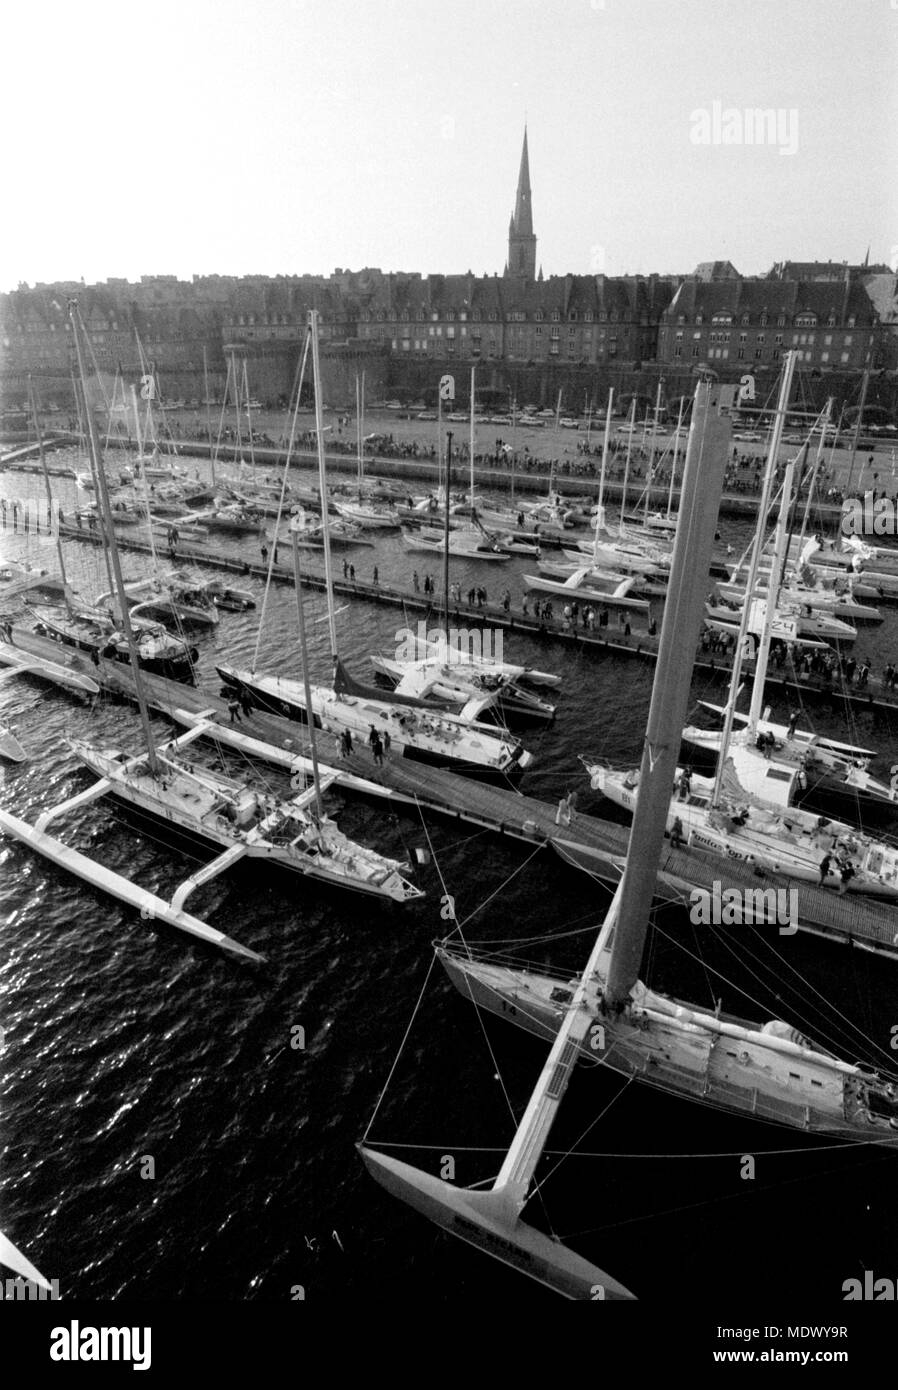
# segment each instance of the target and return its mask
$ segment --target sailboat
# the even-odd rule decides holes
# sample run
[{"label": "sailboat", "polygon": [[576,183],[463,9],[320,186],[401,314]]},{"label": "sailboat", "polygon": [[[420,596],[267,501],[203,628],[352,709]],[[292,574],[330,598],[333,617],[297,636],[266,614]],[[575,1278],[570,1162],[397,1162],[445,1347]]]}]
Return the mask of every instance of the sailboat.
[{"label": "sailboat", "polygon": [[[123,662],[131,660],[128,639],[114,612],[106,609],[99,603],[91,604],[79,599],[69,587],[61,541],[57,533],[56,544],[63,604],[30,605],[28,610],[41,634],[48,634],[63,645],[89,652],[94,656],[107,655]],[[146,617],[134,619],[133,630],[139,649],[139,659],[146,669],[179,680],[193,682],[193,665],[196,653],[182,638],[169,634],[161,623]],[[108,556],[114,530],[104,462],[89,452],[91,476],[100,497],[102,487],[105,497],[98,519],[105,542],[104,553],[111,593],[114,584]],[[39,436],[39,451],[49,507],[53,504],[48,472]],[[86,393],[76,393],[84,409],[89,425],[92,418]],[[98,468],[104,470],[101,478]]]},{"label": "sailboat", "polygon": [[[716,778],[686,778],[669,804],[667,829],[685,837],[692,847],[731,859],[740,859],[800,881],[844,883],[849,890],[898,899],[898,851],[893,845],[870,837],[844,822],[830,821],[790,806],[803,771],[770,764],[758,748],[752,748],[763,687],[756,679],[748,722],[749,738],[729,739],[733,718],[728,709],[726,736],[722,739]],[[627,810],[635,810],[638,781],[632,772],[624,773],[585,759],[593,787]],[[750,575],[752,583],[756,576],[761,536],[793,371],[789,362],[783,376],[778,417],[774,430]],[[773,573],[781,574],[796,465],[791,461],[785,469]],[[774,628],[771,603],[760,635],[759,664],[764,671]],[[735,707],[740,671],[740,659],[734,661],[729,705]],[[745,623],[739,634],[740,653],[746,632]]]},{"label": "sailboat", "polygon": [[[389,747],[399,755],[441,765],[460,765],[492,774],[520,773],[533,760],[520,741],[491,725],[447,711],[434,711],[426,702],[397,697],[354,679],[340,661],[337,645],[327,510],[321,505],[324,541],[323,554],[331,652],[334,663],[334,679],[332,687],[311,685],[286,676],[265,674],[252,669],[221,665],[216,669],[227,687],[248,693],[261,708],[321,727],[339,735],[348,731],[353,739],[368,740],[372,730],[389,735]],[[327,497],[322,419],[317,311],[310,311],[320,487],[321,498]]]},{"label": "sailboat", "polygon": [[[69,740],[72,751],[99,779],[93,786],[44,813],[34,827],[5,812],[0,812],[0,827],[89,882],[182,929],[246,956],[259,957],[183,911],[188,895],[244,858],[262,858],[306,877],[381,898],[405,903],[423,895],[401,873],[406,866],[351,842],[324,811],[317,767],[312,787],[285,801],[249,783],[191,763],[185,753],[191,744],[211,731],[203,720],[181,736],[157,747],[152,733],[135,638],[131,627],[117,547],[111,538],[109,548],[114,581],[120,603],[144,737],[144,749],[133,757],[118,749],[99,749],[80,740]],[[74,808],[108,794],[169,827],[220,847],[223,852],[183,882],[168,903],[148,894],[47,834],[49,823]],[[69,310],[83,380],[82,321],[75,302]],[[100,460],[96,426],[88,411],[91,452]],[[104,512],[108,509],[108,495],[101,467],[97,469]]]},{"label": "sailboat", "polygon": [[363,530],[396,529],[400,523],[398,511],[394,506],[374,500],[364,498],[364,372],[360,379],[356,378],[357,464],[358,471],[357,478],[358,496],[356,502],[345,502],[332,499],[332,505],[340,517]]},{"label": "sailboat", "polygon": [[447,942],[437,947],[437,957],[466,999],[551,1043],[548,1056],[496,1179],[488,1190],[459,1188],[378,1150],[366,1135],[359,1148],[367,1171],[388,1191],[458,1238],[566,1297],[587,1300],[623,1300],[635,1297],[618,1279],[522,1219],[534,1175],[577,1060],[596,1062],[623,1076],[675,1096],[743,1116],[846,1139],[894,1140],[898,1126],[898,1078],[840,1059],[777,1018],[760,1023],[670,997],[649,988],[639,979],[681,730],[689,697],[693,662],[731,432],[730,418],[720,412],[732,406],[735,389],[700,383],[696,390],[671,578],[671,598],[665,613],[640,776],[640,792],[623,876],[582,973],[576,980],[535,967],[512,966]]}]

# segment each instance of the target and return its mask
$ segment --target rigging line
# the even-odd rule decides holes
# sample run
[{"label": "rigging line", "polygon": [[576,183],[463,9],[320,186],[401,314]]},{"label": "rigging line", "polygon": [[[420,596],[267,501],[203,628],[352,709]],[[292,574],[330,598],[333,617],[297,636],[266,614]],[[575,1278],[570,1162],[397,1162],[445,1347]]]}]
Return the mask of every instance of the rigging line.
[{"label": "rigging line", "polygon": [[[744,1157],[746,1151],[744,1147],[733,1151],[699,1152],[694,1153],[661,1151],[628,1153],[619,1151],[607,1152],[578,1150],[574,1152],[545,1148],[543,1154],[553,1157],[632,1161],[681,1160],[692,1161],[704,1159],[718,1160]],[[892,1149],[898,1147],[898,1139],[879,1140],[871,1139],[846,1140],[836,1143],[809,1147],[805,1144],[779,1149],[754,1148],[753,1155],[764,1157],[797,1157],[806,1158],[820,1153],[841,1152],[848,1154],[860,1147],[867,1147]],[[448,1148],[455,1152],[506,1152],[505,1146],[463,1146],[453,1143],[434,1144],[389,1142],[378,1141],[380,1146],[387,1148],[446,1152]]]},{"label": "rigging line", "polygon": [[514,869],[510,875],[478,906],[461,922],[457,924],[460,931],[466,925],[477,915],[520,873],[528,866],[530,862],[543,848],[543,844],[538,844],[524,862]]},{"label": "rigging line", "polygon": [[[845,1040],[845,1045],[858,1046],[857,1040],[850,1037],[852,1033],[857,1034],[862,1040],[868,1051],[868,1055],[872,1056],[878,1053],[888,1061],[890,1065],[894,1065],[894,1059],[890,1057],[888,1052],[870,1038],[840,1010],[835,1008],[829,1000],[796,970],[792,967],[793,971],[804,986],[811,990],[821,1001],[823,1005],[820,1016],[826,1020],[829,1011],[835,1012],[837,1016],[846,1026],[848,1031]],[[733,955],[737,954],[728,943],[722,942]],[[796,1010],[801,1017],[801,1006],[793,1006]],[[775,974],[773,979],[778,983],[782,983]],[[754,956],[759,964],[763,964],[758,956]],[[785,958],[781,957],[776,953],[779,959],[785,963]],[[821,1026],[825,1030],[827,1025],[825,1021]],[[843,1041],[836,1035],[838,1042]],[[823,1036],[828,1036],[824,1030]]]},{"label": "rigging line", "polygon": [[626,1080],[624,1084],[611,1098],[599,1113],[594,1117],[567,1151],[560,1156],[547,1174],[534,1184],[533,1190],[528,1196],[528,1201],[537,1194],[572,1153],[578,1143],[583,1140],[593,1127],[601,1121],[611,1108],[629,1088],[635,1078],[632,1074]]},{"label": "rigging line", "polygon": [[[710,971],[719,978],[732,989],[754,1005],[762,1013],[767,1012],[761,1002],[715,967],[709,966]],[[739,953],[730,945],[722,934],[714,932],[714,937],[730,954],[738,959],[740,964],[747,966],[744,955]],[[661,929],[656,927],[657,934],[664,937],[672,944],[679,945],[679,948],[696,961],[700,961],[700,957],[695,956],[681,943],[676,942],[675,938],[671,937]],[[805,1015],[800,1003],[796,1004],[792,1003],[789,1006],[804,1023]],[[830,1038],[825,1023],[815,1025],[820,1028],[820,1037]],[[764,982],[759,975],[749,969],[749,972],[759,985],[764,986]],[[852,1046],[857,1047],[856,1042],[852,1042]],[[815,1027],[813,1023],[805,1025]],[[830,1045],[837,1045],[831,1041]],[[865,1039],[868,1044],[871,1040]],[[850,1021],[846,1020],[852,1028]],[[859,1029],[854,1030],[859,1033]]]},{"label": "rigging line", "polygon": [[[598,1227],[565,1234],[560,1238],[565,1242],[610,1230],[684,1212],[756,1195],[780,1190],[785,1187],[803,1183],[820,1181],[824,1178],[842,1174],[843,1169],[831,1169],[822,1173],[786,1178],[778,1182],[769,1182],[753,1188],[739,1190],[716,1197],[627,1218]],[[869,1159],[869,1163],[885,1161],[886,1155],[873,1159]]]},{"label": "rigging line", "polygon": [[[708,966],[709,971],[750,1002],[762,1013],[768,1012],[760,1002],[746,990],[739,986],[721,971],[712,966]],[[672,944],[677,945],[685,954],[699,963],[705,964],[701,957],[693,953],[681,942],[670,936],[660,928],[655,927],[657,935],[662,936]],[[715,932],[715,939],[729,951],[731,955],[736,956],[741,964],[745,964],[744,956],[738,953],[732,948],[721,934]],[[794,1009],[796,1014],[804,1020],[800,1006],[794,1004],[789,1006]],[[754,979],[760,984],[764,983],[755,972],[750,971]],[[824,1024],[821,1029],[821,1036],[827,1036]]]},{"label": "rigging line", "polygon": [[436,954],[433,952],[425,979],[422,985],[410,1019],[385,1082],[365,1130],[361,1143],[365,1143],[383,1100],[392,1078],[422,1002],[436,959]]}]

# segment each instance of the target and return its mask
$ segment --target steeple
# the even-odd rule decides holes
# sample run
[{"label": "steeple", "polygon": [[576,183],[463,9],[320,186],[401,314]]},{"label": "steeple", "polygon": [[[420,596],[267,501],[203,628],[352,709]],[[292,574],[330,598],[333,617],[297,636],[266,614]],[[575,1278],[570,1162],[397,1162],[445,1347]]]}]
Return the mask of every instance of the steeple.
[{"label": "steeple", "polygon": [[520,276],[533,280],[536,268],[536,239],[533,230],[527,130],[525,125],[515,204],[509,227],[508,256],[506,275]]}]

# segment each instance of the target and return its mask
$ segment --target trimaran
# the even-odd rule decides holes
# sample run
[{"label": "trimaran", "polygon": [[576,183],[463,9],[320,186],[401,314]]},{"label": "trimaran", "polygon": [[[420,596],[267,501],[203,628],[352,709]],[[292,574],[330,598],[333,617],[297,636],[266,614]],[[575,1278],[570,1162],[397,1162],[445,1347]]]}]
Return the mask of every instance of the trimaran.
[{"label": "trimaran", "polygon": [[[423,895],[401,875],[405,866],[350,841],[325,813],[313,742],[313,786],[289,800],[281,800],[250,784],[192,764],[185,755],[187,747],[210,730],[203,720],[184,735],[156,747],[152,732],[134,634],[131,627],[117,547],[109,525],[109,555],[127,641],[146,750],[130,757],[118,750],[100,750],[82,741],[70,740],[72,751],[100,778],[91,787],[43,813],[34,826],[0,809],[0,827],[59,865],[123,901],[139,908],[143,916],[158,919],[246,957],[259,959],[258,955],[183,910],[189,894],[245,857],[263,858],[306,876],[374,896],[405,902]],[[180,831],[221,846],[222,852],[179,885],[170,902],[149,893],[48,834],[48,825],[64,814],[108,794]],[[104,517],[108,524],[109,502],[95,420],[88,409],[88,435]],[[70,305],[70,318],[82,382],[85,378],[82,319],[75,300]],[[301,640],[304,654],[301,596],[297,589]]]},{"label": "trimaran", "polygon": [[639,976],[690,685],[731,429],[726,413],[736,388],[702,383],[697,387],[685,466],[668,601],[665,610],[640,776],[640,789],[624,873],[582,975],[573,983],[535,969],[511,968],[444,942],[437,947],[437,955],[459,990],[477,1004],[552,1042],[548,1057],[496,1179],[489,1191],[459,1188],[361,1142],[361,1155],[371,1175],[386,1189],[459,1238],[571,1299],[630,1299],[634,1295],[605,1271],[521,1219],[535,1172],[576,1061],[582,1057],[672,1094],[735,1113],[771,1120],[809,1132],[858,1139],[895,1138],[898,1127],[898,1078],[879,1074],[824,1051],[779,1019],[759,1024],[662,995],[644,986]]}]

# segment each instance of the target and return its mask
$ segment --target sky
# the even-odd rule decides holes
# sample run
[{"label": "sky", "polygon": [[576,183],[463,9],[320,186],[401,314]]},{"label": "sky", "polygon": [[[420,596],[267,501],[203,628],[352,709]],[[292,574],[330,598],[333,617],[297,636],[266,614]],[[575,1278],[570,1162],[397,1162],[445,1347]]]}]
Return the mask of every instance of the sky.
[{"label": "sky", "polygon": [[528,127],[537,259],[546,274],[689,273],[700,260],[729,259],[742,274],[764,274],[777,259],[863,260],[898,265],[898,0],[417,0],[19,0],[2,8],[0,101],[5,155],[0,291],[26,283],[164,274],[329,274],[337,267],[446,273],[503,273],[525,119]]}]

